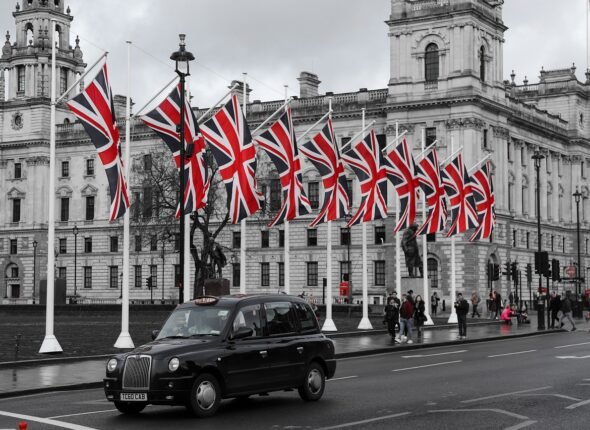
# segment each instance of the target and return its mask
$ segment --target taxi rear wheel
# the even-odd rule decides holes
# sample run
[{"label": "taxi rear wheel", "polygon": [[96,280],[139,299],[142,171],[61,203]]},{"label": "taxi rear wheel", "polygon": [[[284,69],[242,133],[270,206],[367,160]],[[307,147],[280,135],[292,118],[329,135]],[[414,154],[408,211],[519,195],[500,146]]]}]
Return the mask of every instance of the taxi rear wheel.
[{"label": "taxi rear wheel", "polygon": [[127,414],[139,414],[146,406],[146,404],[140,403],[123,402],[119,401],[115,401],[114,404],[117,409],[122,413]]},{"label": "taxi rear wheel", "polygon": [[217,410],[221,401],[221,392],[219,383],[216,377],[207,373],[205,373],[198,376],[195,380],[192,387],[189,402],[190,409],[195,416],[202,417],[208,417],[213,415]]},{"label": "taxi rear wheel", "polygon": [[316,362],[312,362],[307,368],[303,384],[298,388],[299,396],[305,401],[317,401],[322,397],[325,387],[326,380],[324,371],[321,365]]}]

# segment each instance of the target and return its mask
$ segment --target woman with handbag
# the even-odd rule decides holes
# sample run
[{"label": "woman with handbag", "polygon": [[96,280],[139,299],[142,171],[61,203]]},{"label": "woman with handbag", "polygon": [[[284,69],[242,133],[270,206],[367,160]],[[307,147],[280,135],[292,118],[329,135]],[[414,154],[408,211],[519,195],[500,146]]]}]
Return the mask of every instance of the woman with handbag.
[{"label": "woman with handbag", "polygon": [[426,320],[425,311],[425,303],[420,294],[416,296],[414,311],[414,324],[417,329],[419,339],[422,335],[423,325]]}]

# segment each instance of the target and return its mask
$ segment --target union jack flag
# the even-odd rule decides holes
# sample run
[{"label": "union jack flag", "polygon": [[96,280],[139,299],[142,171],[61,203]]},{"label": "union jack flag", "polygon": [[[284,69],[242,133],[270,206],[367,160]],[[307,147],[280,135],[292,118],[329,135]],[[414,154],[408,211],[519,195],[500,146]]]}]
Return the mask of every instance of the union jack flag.
[{"label": "union jack flag", "polygon": [[446,237],[448,237],[467,231],[468,229],[477,227],[477,215],[471,182],[470,178],[463,162],[462,154],[460,152],[454,159],[443,168],[442,175],[445,191],[448,197],[451,213],[451,225]]},{"label": "union jack flag", "polygon": [[413,156],[409,148],[405,138],[395,148],[390,151],[386,155],[392,166],[391,172],[388,177],[394,186],[399,197],[400,203],[400,217],[394,230],[396,232],[403,228],[409,228],[414,222],[416,215],[416,210],[417,192],[420,186],[419,181],[416,175],[416,168]]},{"label": "union jack flag", "polygon": [[432,147],[418,163],[417,170],[417,174],[421,188],[426,198],[426,202],[428,210],[427,218],[423,224],[417,231],[416,235],[423,234],[433,234],[443,230],[447,219],[446,196],[444,187],[442,182],[440,168],[436,149]]},{"label": "union jack flag", "polygon": [[289,107],[286,112],[266,131],[256,138],[256,142],[269,156],[273,162],[279,174],[282,188],[283,200],[282,206],[274,219],[270,222],[269,227],[291,220],[311,212],[311,208],[309,200],[305,194],[302,181],[301,163],[292,121],[292,113]]},{"label": "union jack flag", "polygon": [[[205,152],[205,144],[204,139],[199,129],[194,113],[191,108],[188,98],[185,98],[184,138],[185,142],[185,150],[189,150],[192,154],[185,155],[184,176],[185,189],[184,194],[184,213],[188,214],[194,212],[206,206],[208,191],[210,184],[207,167],[204,156]],[[172,153],[176,167],[180,170],[180,135],[178,128],[180,121],[181,91],[179,83],[161,104],[141,118],[143,122],[160,136]],[[176,217],[180,217],[180,201],[176,213]]]},{"label": "union jack flag", "polygon": [[348,223],[348,228],[361,222],[367,222],[387,217],[387,177],[388,171],[392,169],[380,150],[376,137],[374,128],[369,133],[361,139],[355,142],[351,143],[350,148],[342,152],[342,159],[344,163],[351,167],[359,179],[361,196],[361,202],[358,210]]},{"label": "union jack flag", "polygon": [[478,226],[476,230],[470,238],[470,241],[477,240],[488,239],[494,228],[496,219],[495,208],[495,200],[492,180],[490,172],[489,160],[473,173],[471,177],[473,185],[474,198],[478,217]]},{"label": "union jack flag", "polygon": [[248,125],[240,107],[237,96],[235,94],[223,108],[201,126],[201,130],[210,148],[219,168],[220,175],[226,186],[227,196],[227,204],[231,223],[236,224],[260,210],[263,197],[257,190],[256,173],[256,152]]},{"label": "union jack flag", "polygon": [[350,202],[348,196],[348,189],[342,161],[335,142],[331,118],[327,123],[319,133],[301,147],[301,151],[312,163],[320,173],[324,189],[324,199],[322,207],[318,215],[311,223],[309,227],[315,227],[320,223],[339,219],[349,213]]},{"label": "union jack flag", "polygon": [[111,202],[109,219],[112,221],[124,215],[129,206],[123,163],[121,156],[120,137],[115,118],[112,93],[108,78],[106,62],[100,71],[91,83],[79,94],[70,100],[67,104],[72,113],[80,120],[95,146],[106,173],[109,184]]}]

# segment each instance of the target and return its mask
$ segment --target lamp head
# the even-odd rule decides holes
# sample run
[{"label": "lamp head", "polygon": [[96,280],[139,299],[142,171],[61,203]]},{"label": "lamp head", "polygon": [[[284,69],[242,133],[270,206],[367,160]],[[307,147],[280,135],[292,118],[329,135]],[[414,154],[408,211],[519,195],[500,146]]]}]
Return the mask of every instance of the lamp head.
[{"label": "lamp head", "polygon": [[180,76],[189,76],[189,62],[195,59],[194,55],[190,52],[186,51],[185,42],[185,34],[179,34],[180,41],[179,44],[179,50],[171,54],[170,59],[175,61],[176,65],[175,69],[176,73]]},{"label": "lamp head", "polygon": [[541,154],[539,150],[535,150],[534,154],[532,157],[535,163],[535,167],[537,168],[541,168],[540,167],[541,160],[545,158],[544,155]]},{"label": "lamp head", "polygon": [[78,229],[77,225],[76,224],[73,228],[73,234],[76,235],[77,235],[79,230]]},{"label": "lamp head", "polygon": [[576,191],[573,194],[573,196],[575,200],[576,203],[579,203],[583,193],[579,192],[577,185],[576,187]]},{"label": "lamp head", "polygon": [[37,248],[38,244],[39,243],[35,240],[32,242],[33,248]]}]

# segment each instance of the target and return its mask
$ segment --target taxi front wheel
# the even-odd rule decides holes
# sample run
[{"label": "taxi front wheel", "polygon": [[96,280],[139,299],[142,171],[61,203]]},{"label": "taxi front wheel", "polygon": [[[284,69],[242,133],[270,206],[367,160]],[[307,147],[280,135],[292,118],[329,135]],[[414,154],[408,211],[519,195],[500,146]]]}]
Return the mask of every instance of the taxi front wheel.
[{"label": "taxi front wheel", "polygon": [[115,401],[114,404],[117,409],[122,413],[127,414],[133,414],[131,415],[139,414],[146,406],[146,404],[140,403],[123,402],[119,401]]},{"label": "taxi front wheel", "polygon": [[305,401],[317,401],[322,397],[325,387],[326,380],[324,371],[321,365],[316,362],[312,362],[307,369],[305,379],[302,385],[298,389],[300,397]]},{"label": "taxi front wheel", "polygon": [[196,378],[192,386],[189,405],[191,412],[198,417],[208,417],[213,415],[217,410],[221,401],[221,392],[219,384],[216,377],[208,373],[203,373]]}]

